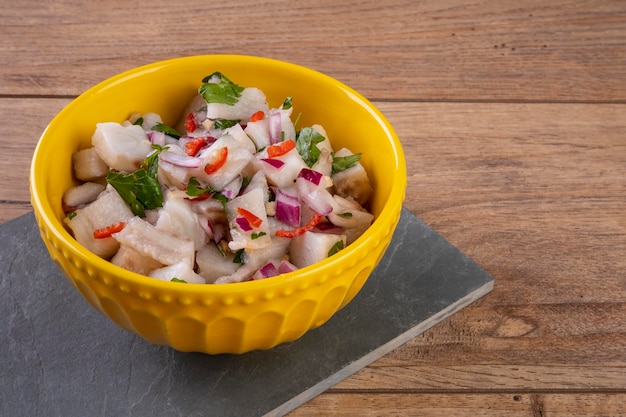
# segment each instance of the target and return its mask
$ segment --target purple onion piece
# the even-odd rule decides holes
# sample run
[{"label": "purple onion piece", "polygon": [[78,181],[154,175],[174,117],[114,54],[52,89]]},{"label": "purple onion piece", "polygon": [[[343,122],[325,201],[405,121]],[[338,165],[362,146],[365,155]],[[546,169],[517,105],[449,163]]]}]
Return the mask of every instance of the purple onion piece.
[{"label": "purple onion piece", "polygon": [[268,164],[277,169],[281,168],[285,163],[282,160],[270,158],[261,158],[262,161]]},{"label": "purple onion piece", "polygon": [[237,217],[235,220],[237,224],[243,231],[247,232],[252,230],[252,228],[250,224],[246,218],[242,217]]},{"label": "purple onion piece", "polygon": [[269,134],[270,144],[275,144],[282,141],[282,121],[280,112],[271,113],[268,117],[269,121]]},{"label": "purple onion piece", "polygon": [[319,185],[321,180],[323,176],[320,172],[306,168],[303,168],[298,175],[299,178],[303,178],[317,186],[318,185]]},{"label": "purple onion piece", "polygon": [[179,154],[170,151],[164,150],[159,155],[159,159],[164,162],[169,163],[175,166],[190,168],[197,168],[201,166],[203,162],[203,159]]},{"label": "purple onion piece", "polygon": [[300,225],[301,209],[299,199],[295,196],[293,196],[277,188],[275,192],[276,198],[276,211],[275,215],[276,219],[292,227],[297,227]]}]

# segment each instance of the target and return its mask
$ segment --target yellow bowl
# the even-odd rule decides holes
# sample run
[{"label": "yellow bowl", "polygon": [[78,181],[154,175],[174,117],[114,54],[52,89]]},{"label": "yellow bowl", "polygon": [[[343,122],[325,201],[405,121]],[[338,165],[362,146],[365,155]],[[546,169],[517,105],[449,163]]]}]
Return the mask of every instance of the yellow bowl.
[{"label": "yellow bowl", "polygon": [[[238,353],[268,348],[297,339],[309,330],[323,324],[356,295],[386,250],[398,221],[406,188],[406,173],[404,156],[399,139],[386,118],[366,99],[348,86],[319,72],[286,62],[252,56],[212,55],[171,59],[136,68],[113,77],[89,89],[73,101],[53,119],[41,137],[34,154],[30,175],[31,200],[43,241],[56,264],[90,304],[123,328],[136,333],[149,342],[170,346],[177,350],[210,353]],[[71,156],[75,151],[89,146],[96,123],[106,121],[123,121],[134,111],[159,113],[166,124],[174,124],[188,100],[196,93],[202,77],[219,70],[240,85],[259,87],[265,92],[271,107],[278,107],[286,97],[293,96],[294,114],[303,113],[299,125],[323,124],[336,150],[344,146],[363,154],[362,159],[375,191],[369,206],[376,218],[365,234],[339,253],[315,265],[270,279],[223,285],[184,285],[152,279],[120,268],[93,254],[77,243],[63,225],[62,195],[76,182],[72,175]]]}]

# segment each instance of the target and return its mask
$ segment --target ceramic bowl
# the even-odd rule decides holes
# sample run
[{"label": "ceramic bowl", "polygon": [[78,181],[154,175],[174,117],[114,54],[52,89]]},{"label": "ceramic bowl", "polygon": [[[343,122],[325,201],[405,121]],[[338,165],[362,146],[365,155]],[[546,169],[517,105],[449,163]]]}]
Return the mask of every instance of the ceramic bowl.
[{"label": "ceramic bowl", "polygon": [[[399,219],[406,186],[405,160],[399,139],[387,119],[363,96],[339,81],[319,72],[286,62],[260,57],[224,55],[208,55],[172,59],[139,67],[110,78],[91,88],[70,103],[54,118],[43,133],[34,153],[30,175],[31,200],[42,238],[52,259],[90,305],[126,330],[134,332],[151,343],[170,346],[181,351],[203,352],[208,354],[239,353],[271,347],[297,339],[309,330],[321,326],[357,294],[385,252]],[[374,190],[369,209],[375,216],[374,222],[364,234],[348,247],[320,263],[269,279],[232,284],[183,285],[149,278],[120,268],[88,251],[77,242],[63,225],[62,197],[65,191],[77,183],[72,173],[71,156],[76,151],[89,146],[96,123],[106,121],[123,121],[134,111],[159,113],[166,124],[174,124],[188,100],[196,93],[203,77],[218,70],[241,85],[258,87],[264,91],[271,107],[278,107],[286,97],[293,96],[294,114],[301,113],[300,126],[323,124],[336,150],[344,146],[362,153],[362,162],[368,173]]]}]

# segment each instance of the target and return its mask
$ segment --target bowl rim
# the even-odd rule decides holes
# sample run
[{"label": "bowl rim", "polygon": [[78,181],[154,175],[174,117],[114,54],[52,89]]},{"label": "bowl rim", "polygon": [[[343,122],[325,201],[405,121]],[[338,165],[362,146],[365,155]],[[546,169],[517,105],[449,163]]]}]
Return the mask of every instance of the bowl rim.
[{"label": "bowl rim", "polygon": [[[142,286],[157,290],[167,290],[174,293],[185,294],[228,294],[245,293],[252,290],[269,289],[302,280],[314,273],[320,268],[331,269],[356,252],[367,249],[367,242],[375,237],[390,232],[382,229],[387,227],[385,219],[389,215],[399,217],[399,211],[396,207],[398,198],[402,206],[406,189],[406,168],[404,154],[400,140],[391,124],[378,108],[360,93],[339,80],[317,70],[286,61],[260,56],[228,54],[209,54],[179,57],[162,60],[138,66],[124,71],[103,80],[86,90],[70,102],[51,120],[42,133],[35,148],[31,163],[29,179],[31,202],[39,223],[43,222],[48,230],[71,251],[73,255],[86,264],[93,263],[95,267],[127,284]],[[296,271],[276,276],[269,279],[239,282],[226,285],[181,285],[177,283],[151,278],[118,266],[92,253],[76,241],[62,223],[54,214],[51,201],[42,197],[45,193],[37,191],[42,187],[39,173],[36,167],[38,159],[43,157],[41,148],[44,140],[70,109],[77,107],[97,93],[126,80],[139,77],[146,72],[153,72],[165,67],[176,66],[195,65],[201,61],[241,61],[249,64],[260,63],[291,71],[297,71],[308,77],[313,77],[342,91],[366,110],[383,130],[392,150],[397,178],[391,185],[389,198],[366,232],[340,252],[324,260]]]}]

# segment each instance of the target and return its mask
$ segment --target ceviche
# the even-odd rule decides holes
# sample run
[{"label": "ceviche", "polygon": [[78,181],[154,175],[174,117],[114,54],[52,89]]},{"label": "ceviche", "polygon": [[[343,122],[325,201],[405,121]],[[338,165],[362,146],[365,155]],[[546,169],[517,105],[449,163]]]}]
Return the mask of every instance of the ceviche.
[{"label": "ceviche", "polygon": [[372,190],[367,174],[360,162],[361,154],[345,148],[334,150],[322,125],[299,127],[299,116],[292,119],[293,105],[290,96],[277,108],[270,108],[264,93],[258,88],[240,86],[218,71],[203,79],[197,95],[190,101],[181,120],[174,126],[166,125],[157,113],[133,113],[123,122],[103,122],[96,125],[89,148],[78,150],[72,157],[74,175],[81,183],[64,193],[65,224],[78,242],[99,256],[126,269],[161,280],[190,283],[229,283],[268,278],[308,266],[333,255],[357,239],[372,223],[374,216],[366,210]]}]

